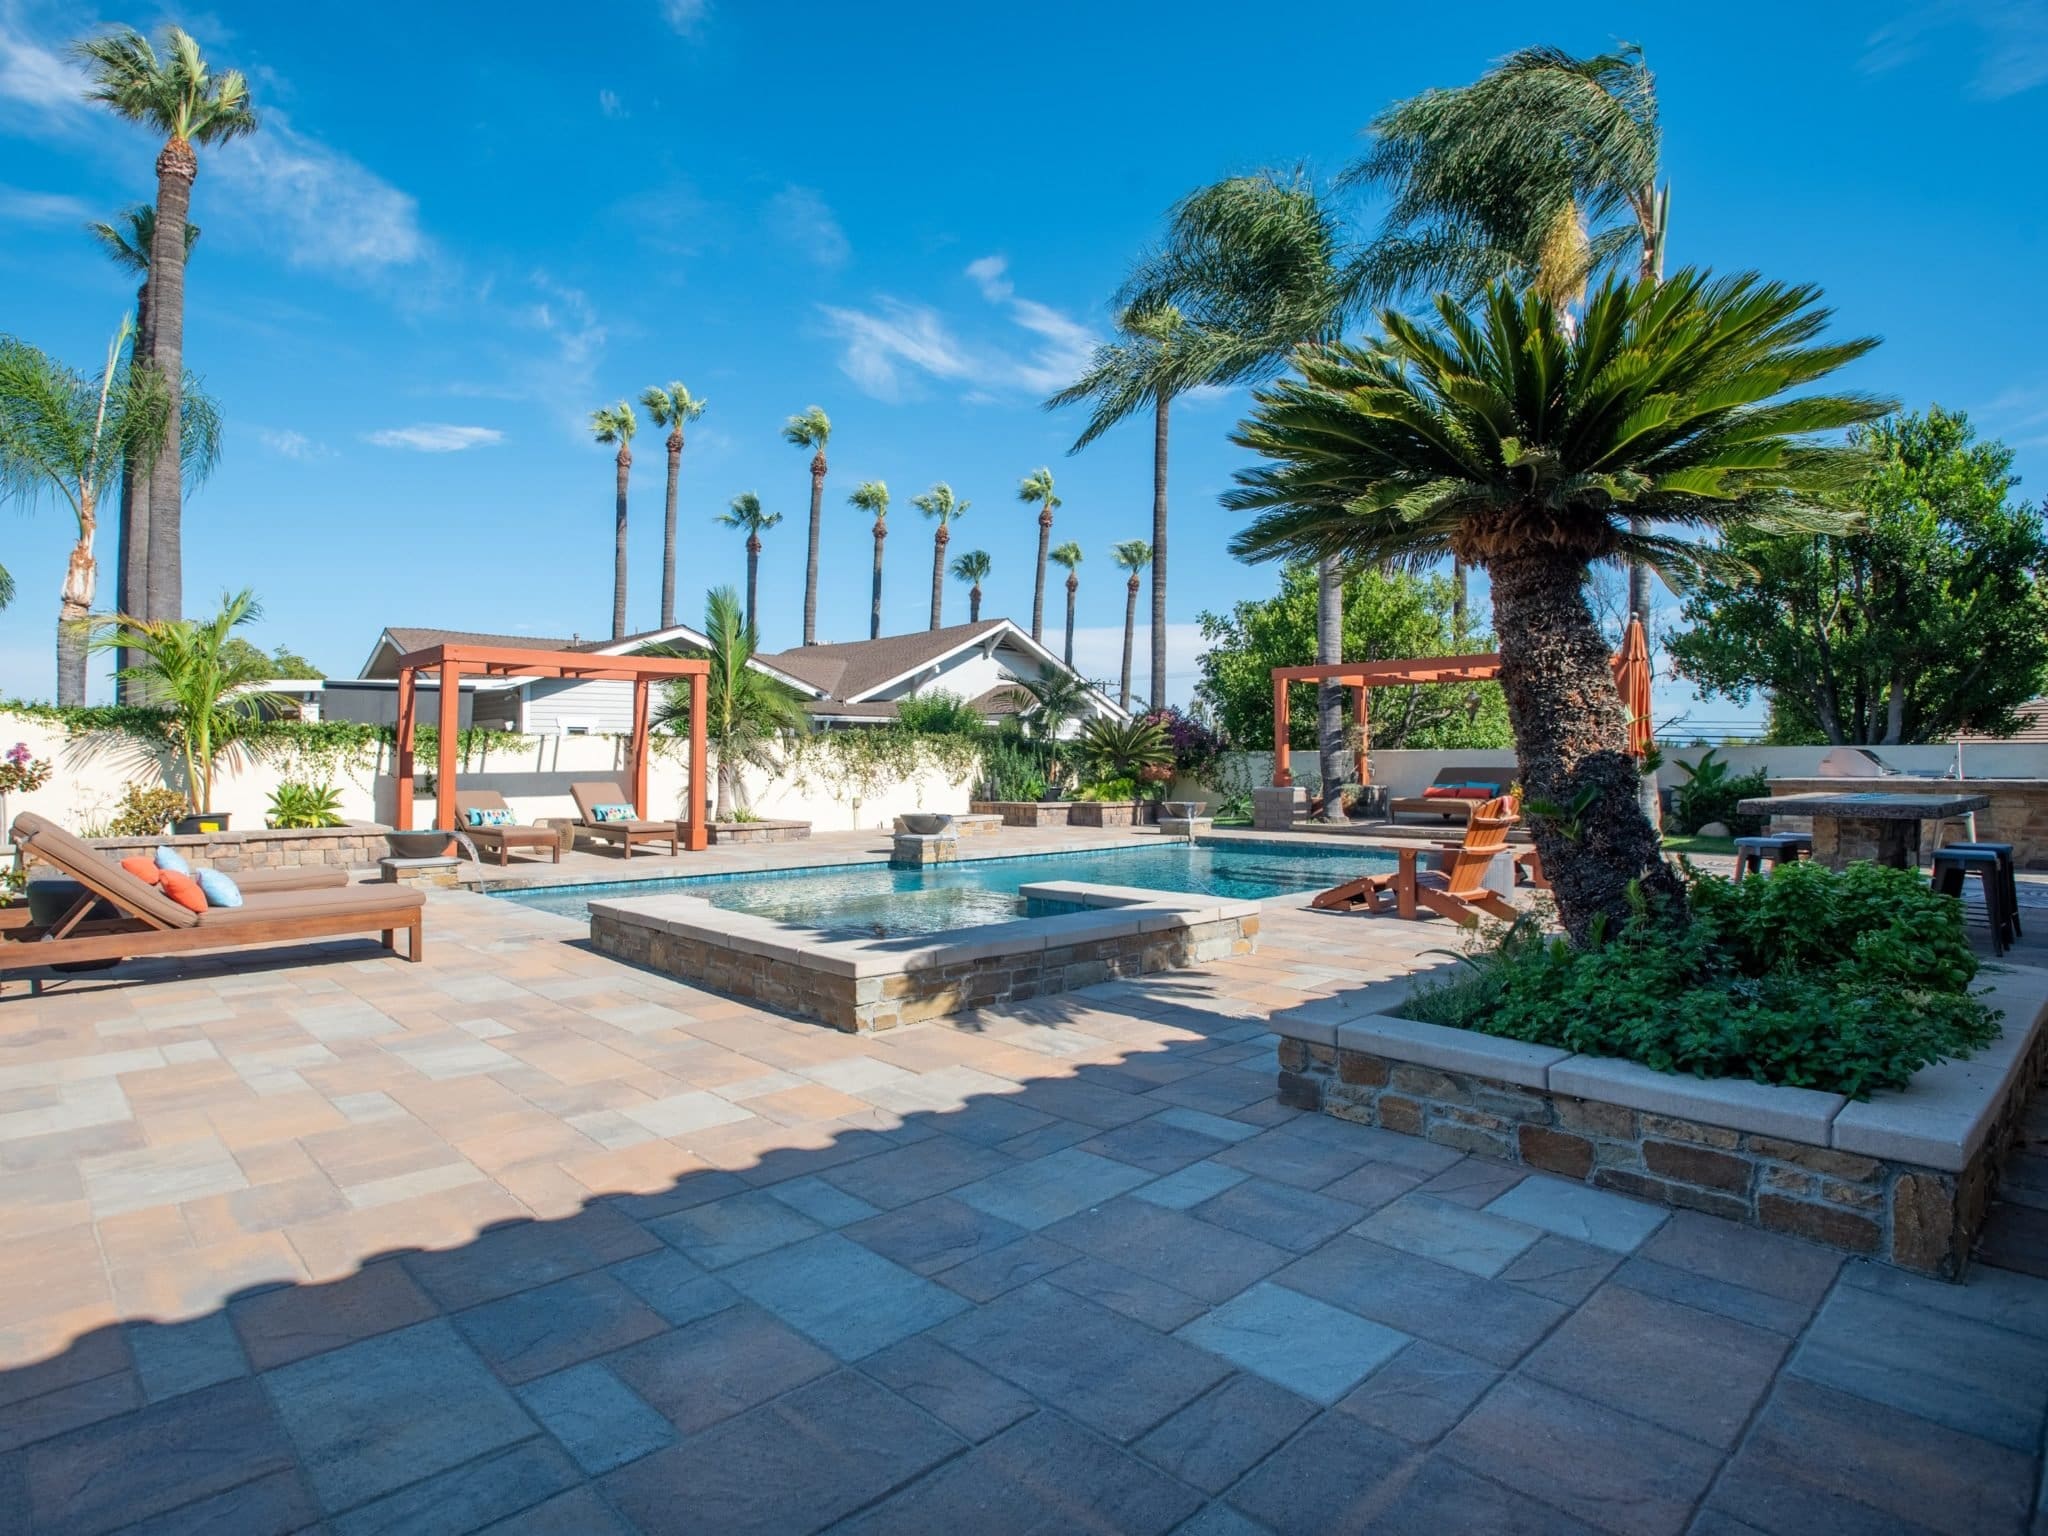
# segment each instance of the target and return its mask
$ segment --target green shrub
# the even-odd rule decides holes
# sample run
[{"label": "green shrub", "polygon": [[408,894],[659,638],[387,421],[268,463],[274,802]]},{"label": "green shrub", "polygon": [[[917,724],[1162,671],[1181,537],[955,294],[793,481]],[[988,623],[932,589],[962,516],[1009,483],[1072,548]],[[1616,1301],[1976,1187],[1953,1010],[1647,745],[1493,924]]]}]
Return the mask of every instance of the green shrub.
[{"label": "green shrub", "polygon": [[989,799],[1000,801],[1035,801],[1044,797],[1049,785],[1048,754],[1043,744],[1004,734],[991,740],[983,752],[984,787]]},{"label": "green shrub", "polygon": [[172,821],[189,813],[189,803],[183,793],[160,786],[147,788],[131,783],[124,791],[122,798],[107,826],[106,835],[116,837],[145,837],[162,835]]},{"label": "green shrub", "polygon": [[1079,791],[1079,798],[1092,801],[1111,802],[1133,802],[1139,798],[1140,786],[1134,778],[1123,777],[1102,780],[1084,787]]},{"label": "green shrub", "polygon": [[1742,799],[1766,797],[1770,792],[1767,774],[1760,769],[1744,775],[1733,775],[1730,765],[1709,748],[1694,765],[1676,764],[1684,779],[1674,792],[1673,811],[1676,830],[1688,834],[1716,821],[1729,827],[1732,835],[1750,835],[1761,829],[1762,819],[1741,814],[1735,809]]},{"label": "green shrub", "polygon": [[1403,1011],[1411,1017],[1593,1055],[1628,1058],[1660,1071],[1822,1089],[1860,1099],[1879,1089],[1901,1089],[1925,1064],[1966,1055],[1997,1037],[1997,1014],[1968,992],[1978,964],[1963,932],[1960,904],[1931,890],[1919,872],[1858,863],[1840,872],[1806,862],[1737,884],[1708,875],[1691,877],[1693,922],[1677,928],[1650,912],[1639,913],[1619,932],[1579,950],[1524,919],[1486,943],[1449,977],[1420,985]]},{"label": "green shrub", "polygon": [[329,784],[312,784],[296,781],[284,781],[273,791],[267,814],[268,826],[278,829],[316,829],[338,826],[343,823],[339,813],[340,792]]},{"label": "green shrub", "polygon": [[914,734],[932,736],[980,737],[987,729],[983,717],[961,696],[940,690],[904,698],[898,702],[898,720],[901,726]]}]

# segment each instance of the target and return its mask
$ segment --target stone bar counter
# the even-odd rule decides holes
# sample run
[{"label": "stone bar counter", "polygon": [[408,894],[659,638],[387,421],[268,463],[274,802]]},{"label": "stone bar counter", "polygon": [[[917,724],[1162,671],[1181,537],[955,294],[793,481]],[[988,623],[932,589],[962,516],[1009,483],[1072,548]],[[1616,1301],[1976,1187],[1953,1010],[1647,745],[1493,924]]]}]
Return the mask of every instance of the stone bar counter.
[{"label": "stone bar counter", "polygon": [[[1742,800],[1737,807],[1744,814],[1772,818],[1773,830],[1785,830],[1784,818],[1811,819],[1814,861],[1838,869],[1858,859],[1899,867],[1917,867],[1922,858],[1922,823],[1938,823],[1988,811],[1994,802],[1978,783],[1894,779],[1870,781],[1840,780],[1801,781],[1816,787],[1790,792],[1788,781],[1773,781],[1773,796]],[[1985,817],[1979,814],[1977,836],[1994,837],[1984,826]],[[1934,844],[1931,838],[1925,841],[1930,854]]]}]

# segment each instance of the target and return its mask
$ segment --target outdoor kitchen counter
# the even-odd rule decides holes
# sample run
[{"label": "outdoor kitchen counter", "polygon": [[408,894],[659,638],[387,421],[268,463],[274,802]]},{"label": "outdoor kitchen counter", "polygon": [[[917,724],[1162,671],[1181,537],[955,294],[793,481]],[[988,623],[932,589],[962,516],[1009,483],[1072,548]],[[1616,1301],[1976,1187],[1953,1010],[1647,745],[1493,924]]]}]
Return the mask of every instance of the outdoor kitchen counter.
[{"label": "outdoor kitchen counter", "polygon": [[1917,867],[1920,861],[1922,823],[1946,821],[1992,808],[1992,796],[1977,786],[1955,781],[1951,787],[1933,788],[1934,781],[1917,781],[1921,787],[1904,788],[1895,780],[1880,780],[1883,789],[1854,788],[1855,781],[1839,781],[1828,787],[1742,800],[1737,807],[1742,813],[1776,819],[1793,816],[1812,819],[1815,861],[1836,869],[1861,858],[1897,867]]}]

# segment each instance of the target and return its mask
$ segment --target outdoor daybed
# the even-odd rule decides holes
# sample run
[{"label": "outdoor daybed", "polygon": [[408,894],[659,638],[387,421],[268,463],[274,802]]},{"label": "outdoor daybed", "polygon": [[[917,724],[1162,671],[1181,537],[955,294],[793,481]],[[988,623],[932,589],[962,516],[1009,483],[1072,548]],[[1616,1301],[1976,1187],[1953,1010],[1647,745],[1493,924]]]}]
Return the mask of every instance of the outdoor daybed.
[{"label": "outdoor daybed", "polygon": [[1388,804],[1389,821],[1398,821],[1402,814],[1437,815],[1445,822],[1468,822],[1476,806],[1507,793],[1512,777],[1512,769],[1453,766],[1441,769],[1423,795],[1394,798]]}]

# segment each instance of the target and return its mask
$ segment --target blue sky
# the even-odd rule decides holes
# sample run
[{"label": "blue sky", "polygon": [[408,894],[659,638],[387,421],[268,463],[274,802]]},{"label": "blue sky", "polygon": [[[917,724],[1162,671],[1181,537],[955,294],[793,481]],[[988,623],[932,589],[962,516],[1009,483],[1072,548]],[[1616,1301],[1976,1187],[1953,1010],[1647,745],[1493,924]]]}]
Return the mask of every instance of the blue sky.
[{"label": "blue sky", "polygon": [[[78,227],[152,194],[155,142],[80,101],[63,43],[99,24],[187,25],[215,62],[250,74],[264,129],[201,160],[186,351],[227,414],[226,458],[186,507],[186,610],[247,584],[266,602],[259,643],[288,643],[338,675],[354,673],[385,623],[597,636],[610,620],[612,468],[584,426],[590,408],[677,378],[711,401],[684,457],[680,611],[695,617],[706,586],[742,579],[742,545],[711,517],[745,489],[785,515],[762,562],[764,644],[799,641],[807,457],[779,441],[783,417],[816,402],[833,416],[819,627],[826,640],[866,635],[868,521],[844,504],[856,480],[886,478],[894,494],[885,627],[921,628],[928,604],[930,530],[907,499],[939,478],[973,501],[953,544],[993,554],[986,613],[1028,619],[1036,525],[1016,481],[1049,462],[1065,501],[1055,534],[1083,542],[1083,667],[1113,673],[1123,611],[1108,546],[1149,531],[1149,431],[1134,423],[1069,459],[1076,421],[1038,408],[1107,327],[1107,298],[1176,196],[1224,174],[1300,161],[1332,174],[1357,153],[1359,127],[1389,98],[1472,79],[1498,54],[1540,41],[1587,53],[1625,36],[1641,41],[1659,78],[1673,197],[1671,260],[1822,283],[1844,328],[1887,338],[1852,383],[1969,412],[2019,448],[2023,473],[2048,467],[2048,311],[2032,300],[2048,249],[2038,154],[2048,122],[2048,5],[2039,0],[1884,0],[1864,6],[1509,6],[1289,5],[1257,29],[1226,4],[770,6],[719,0],[622,0],[576,25],[551,6],[356,5],[344,31],[311,8],[251,4],[126,12],[0,0],[0,327],[89,368],[134,293]],[[1176,698],[1193,684],[1196,614],[1272,587],[1222,552],[1235,522],[1215,504],[1240,456],[1226,441],[1241,393],[1190,401],[1175,416],[1170,636]],[[71,532],[48,503],[32,517],[0,512],[0,548],[22,591],[0,620],[0,692],[48,696],[55,603]],[[663,449],[643,426],[633,479],[631,625],[658,619]]]}]

